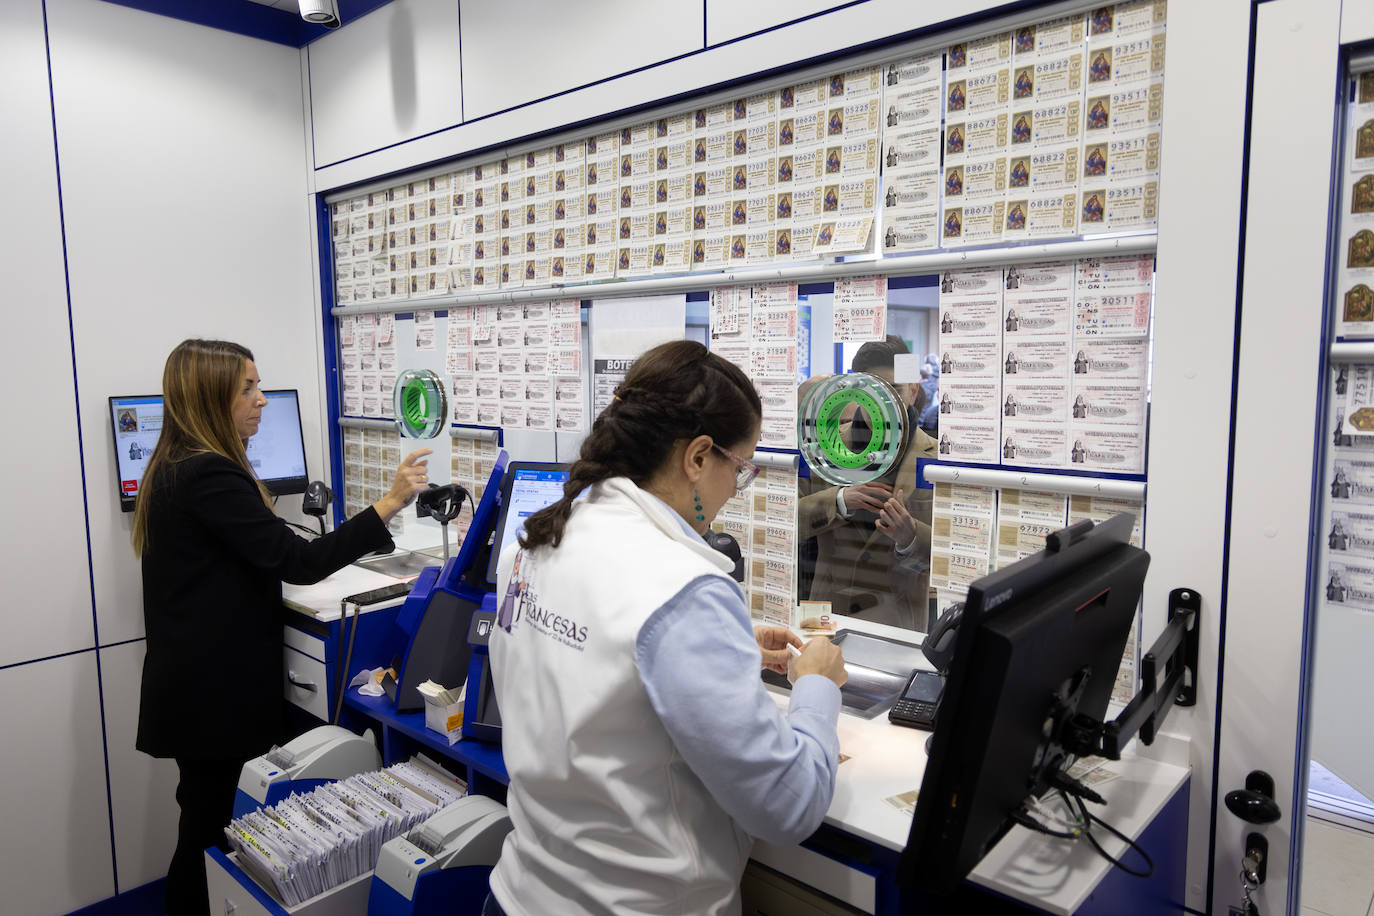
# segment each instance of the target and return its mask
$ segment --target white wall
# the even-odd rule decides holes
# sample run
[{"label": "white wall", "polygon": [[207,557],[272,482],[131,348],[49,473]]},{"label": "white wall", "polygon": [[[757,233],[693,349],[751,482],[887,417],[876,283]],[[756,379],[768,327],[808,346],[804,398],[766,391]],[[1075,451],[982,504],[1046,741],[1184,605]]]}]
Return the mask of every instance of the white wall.
[{"label": "white wall", "polygon": [[320,167],[455,124],[462,118],[458,0],[395,0],[306,48],[311,77],[309,99],[313,117],[314,163]]},{"label": "white wall", "polygon": [[[83,575],[87,557],[61,232],[41,4],[35,1],[0,4],[0,86],[0,121],[6,125],[0,160],[4,165],[8,217],[0,221],[0,276],[5,277],[4,314],[19,337],[10,340],[7,371],[14,393],[30,385],[43,385],[42,414],[29,429],[30,448],[0,448],[0,475],[12,482],[7,513],[19,523],[5,526],[0,538],[0,580],[10,585],[12,597],[0,611],[5,617],[5,638],[0,641],[0,666],[93,647],[89,576]],[[55,545],[74,575],[35,575]],[[20,434],[17,428],[6,434],[7,441]]]},{"label": "white wall", "polygon": [[160,391],[161,366],[173,344],[188,336],[227,336],[253,348],[266,386],[300,388],[310,469],[324,474],[319,330],[300,51],[92,0],[46,0],[31,0],[6,0],[0,7],[0,115],[7,127],[3,159],[9,219],[0,222],[0,274],[6,278],[11,400],[30,392],[40,395],[31,412],[42,448],[0,450],[0,470],[10,482],[0,573],[13,593],[0,612],[0,735],[0,819],[11,826],[0,840],[0,880],[7,912],[60,914],[163,876],[175,834],[175,764],[150,759],[133,748],[143,644],[140,579],[115,494],[107,395]]},{"label": "white wall", "polygon": [[[615,16],[568,15],[592,4],[567,4],[541,0],[525,0],[508,8],[526,12],[518,21],[488,0],[469,0],[461,4],[462,90],[467,120],[404,143],[410,135],[400,130],[379,138],[375,151],[333,164],[317,155],[316,188],[322,192],[456,156],[737,80],[824,54],[863,49],[873,42],[1002,6],[992,0],[952,0],[938,5],[910,3],[905,0],[871,0],[784,26],[798,15],[812,12],[819,5],[811,1],[791,12],[776,2],[750,8],[747,21],[751,31],[779,26],[744,40],[703,45],[701,23],[704,1],[643,5],[650,10],[667,10],[644,31],[630,36],[617,27],[612,48],[604,41]],[[392,119],[385,106],[337,105],[315,113],[315,135],[370,131]],[[427,0],[396,0],[410,8],[417,32],[451,29],[449,16]],[[555,34],[558,40],[538,47],[541,55],[531,63],[545,76],[522,73],[520,49],[529,40],[525,32]],[[320,49],[347,42],[350,28],[381,38],[367,16],[311,44],[312,61]],[[560,84],[565,89],[616,73],[627,73],[584,88],[502,112],[500,106],[536,98]],[[595,10],[617,9],[626,22],[642,22],[634,4],[603,1]],[[451,62],[422,73],[421,82],[453,80]],[[644,66],[646,49],[661,63],[628,74],[632,66]],[[311,94],[321,91],[321,80],[311,71]],[[522,31],[522,24],[537,19],[541,29]],[[408,60],[386,66],[409,67]],[[480,53],[485,64],[473,64]]]}]

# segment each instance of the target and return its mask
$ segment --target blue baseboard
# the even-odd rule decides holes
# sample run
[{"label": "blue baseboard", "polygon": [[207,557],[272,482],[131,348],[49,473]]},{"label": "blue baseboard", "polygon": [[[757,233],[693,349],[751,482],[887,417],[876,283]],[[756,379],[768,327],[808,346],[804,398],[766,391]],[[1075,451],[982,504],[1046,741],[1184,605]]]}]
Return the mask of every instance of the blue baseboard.
[{"label": "blue baseboard", "polygon": [[70,916],[162,916],[164,912],[164,892],[165,878],[161,878],[147,884],[106,899],[90,906],[74,911]]}]

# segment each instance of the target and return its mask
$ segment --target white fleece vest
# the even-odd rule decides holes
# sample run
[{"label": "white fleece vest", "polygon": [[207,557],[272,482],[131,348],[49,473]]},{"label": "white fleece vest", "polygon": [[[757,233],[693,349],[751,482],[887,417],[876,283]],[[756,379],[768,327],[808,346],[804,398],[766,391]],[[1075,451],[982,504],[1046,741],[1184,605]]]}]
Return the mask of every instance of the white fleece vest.
[{"label": "white fleece vest", "polygon": [[[752,843],[713,799],[677,753],[639,681],[634,641],[646,619],[691,580],[707,575],[729,579],[730,562],[680,526],[675,513],[623,477],[595,484],[588,499],[576,503],[561,546],[522,553],[516,579],[526,581],[523,596],[503,617],[490,642],[493,675],[503,719],[503,750],[510,781],[507,803],[514,826],[491,879],[499,902],[513,916],[582,914],[738,914],[738,886]],[[504,550],[499,564],[498,603],[507,597],[516,550]],[[710,659],[702,659],[703,677],[709,676]]]}]

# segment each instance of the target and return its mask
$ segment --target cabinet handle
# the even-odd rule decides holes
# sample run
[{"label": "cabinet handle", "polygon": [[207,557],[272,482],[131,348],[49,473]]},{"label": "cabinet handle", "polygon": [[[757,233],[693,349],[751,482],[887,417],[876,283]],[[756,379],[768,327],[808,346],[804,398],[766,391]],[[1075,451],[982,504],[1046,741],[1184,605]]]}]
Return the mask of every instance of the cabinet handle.
[{"label": "cabinet handle", "polygon": [[288,669],[287,676],[289,682],[294,686],[312,692],[317,692],[318,688],[316,684],[312,682],[305,682],[297,679],[297,676],[294,670]]}]

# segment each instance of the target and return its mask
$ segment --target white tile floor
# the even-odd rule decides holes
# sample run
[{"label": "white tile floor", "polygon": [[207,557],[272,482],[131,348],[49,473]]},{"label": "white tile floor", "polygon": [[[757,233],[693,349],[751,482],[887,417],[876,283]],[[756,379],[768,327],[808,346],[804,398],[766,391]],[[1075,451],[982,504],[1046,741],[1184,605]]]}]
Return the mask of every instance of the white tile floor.
[{"label": "white tile floor", "polygon": [[1369,833],[1309,816],[1307,820],[1303,857],[1302,882],[1299,898],[1302,916],[1374,916],[1374,834]]},{"label": "white tile floor", "polygon": [[1299,899],[1302,916],[1374,916],[1374,824],[1369,821],[1374,804],[1314,759],[1309,766],[1309,804],[1303,855],[1302,882]]}]

